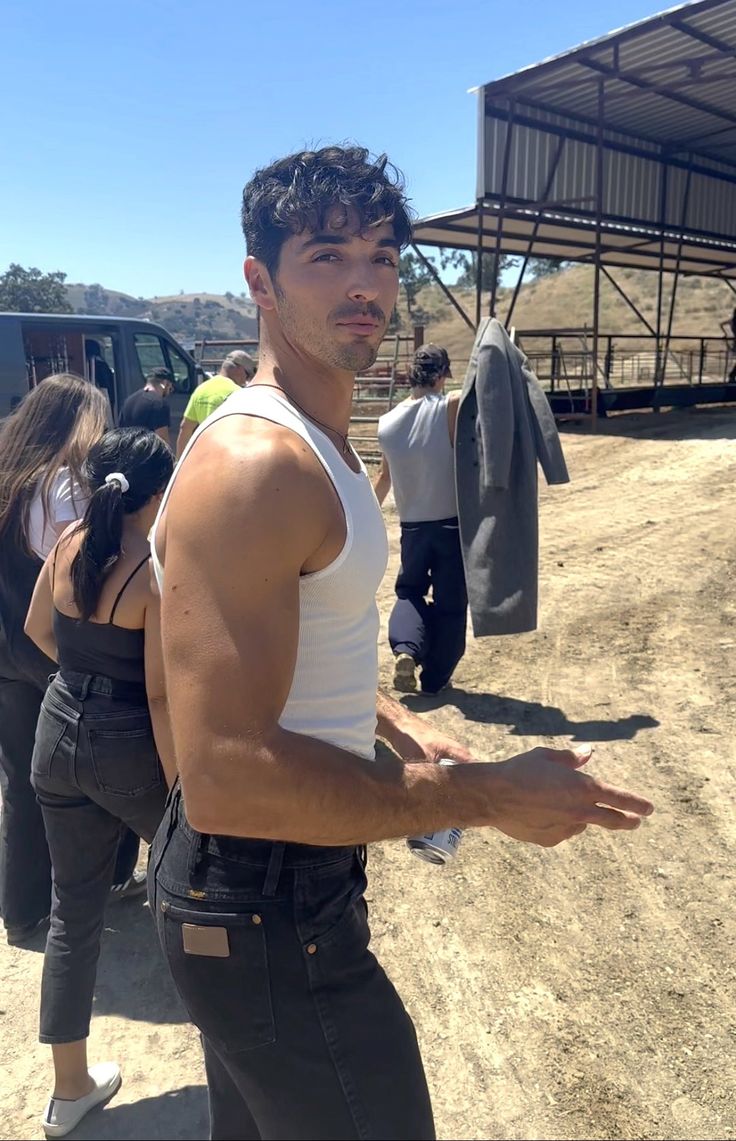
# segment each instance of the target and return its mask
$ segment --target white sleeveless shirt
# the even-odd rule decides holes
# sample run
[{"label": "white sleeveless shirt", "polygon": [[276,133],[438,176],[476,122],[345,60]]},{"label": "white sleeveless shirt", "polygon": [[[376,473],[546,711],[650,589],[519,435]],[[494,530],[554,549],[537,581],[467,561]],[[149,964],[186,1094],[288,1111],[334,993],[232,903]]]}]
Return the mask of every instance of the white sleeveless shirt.
[{"label": "white sleeveless shirt", "polygon": [[297,434],[314,452],[338,494],[346,520],[346,542],[335,560],[324,569],[301,576],[299,586],[300,612],[297,658],[291,688],[279,722],[284,729],[329,742],[369,760],[375,757],[379,616],[375,596],[387,567],[388,545],[382,514],[362,460],[357,474],[348,467],[327,435],[299,413],[278,390],[257,384],[234,393],[195,431],[172,476],[151,533],[152,561],[159,589],[163,595],[164,569],[155,549],[156,530],[178,472],[199,435],[219,419],[235,414],[255,416],[282,425]]},{"label": "white sleeveless shirt", "polygon": [[388,461],[395,501],[401,523],[436,521],[455,517],[458,512],[455,487],[454,454],[448,429],[448,398],[438,393],[428,393],[416,399],[409,398],[380,417],[378,427],[379,447]]}]

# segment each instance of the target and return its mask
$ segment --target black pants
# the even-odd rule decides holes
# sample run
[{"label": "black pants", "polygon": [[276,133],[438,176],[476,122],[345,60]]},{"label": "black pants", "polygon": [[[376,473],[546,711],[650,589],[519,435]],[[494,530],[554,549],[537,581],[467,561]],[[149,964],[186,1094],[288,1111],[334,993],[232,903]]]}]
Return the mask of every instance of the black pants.
[{"label": "black pants", "polygon": [[143,687],[122,686],[108,678],[58,674],[51,683],[42,703],[33,755],[32,778],[44,820],[53,870],[51,922],[45,953],[41,993],[40,1042],[56,1044],[80,1040],[88,1035],[105,908],[111,887],[122,822],[150,843],[163,814],[166,794]]},{"label": "black pants", "polygon": [[[0,678],[0,788],[2,792],[2,817],[0,821],[0,912],[7,928],[31,926],[49,914],[51,899],[51,866],[42,814],[31,784],[31,761],[37,724],[44,691],[23,679]],[[137,862],[139,841],[135,834],[125,828],[120,844],[113,881],[122,884],[129,878]]]},{"label": "black pants", "polygon": [[364,849],[316,847],[199,835],[186,822],[180,795],[176,790],[153,846],[149,868],[149,899],[174,982],[191,1018],[202,1033],[210,1101],[211,1137],[217,1141],[360,1139],[431,1139],[435,1137],[428,1092],[413,1025],[390,981],[369,950]]},{"label": "black pants", "polygon": [[[397,598],[389,620],[389,642],[394,653],[408,653],[423,667],[420,678],[422,691],[435,692],[447,684],[465,651],[467,594],[457,518],[438,521],[401,524],[401,564],[395,587]],[[426,599],[431,587],[431,602]]]}]

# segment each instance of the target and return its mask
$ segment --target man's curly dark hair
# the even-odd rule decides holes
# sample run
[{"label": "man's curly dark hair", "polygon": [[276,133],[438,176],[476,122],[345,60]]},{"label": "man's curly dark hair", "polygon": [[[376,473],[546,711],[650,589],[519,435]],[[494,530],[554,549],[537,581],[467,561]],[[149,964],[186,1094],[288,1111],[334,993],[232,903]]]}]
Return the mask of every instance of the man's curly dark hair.
[{"label": "man's curly dark hair", "polygon": [[365,147],[353,146],[329,146],[316,151],[304,151],[286,157],[255,173],[244,189],[241,219],[248,253],[264,263],[272,275],[277,271],[282,244],[291,236],[306,231],[317,232],[325,226],[327,215],[336,205],[356,214],[362,230],[388,221],[393,224],[396,240],[402,249],[410,242],[412,221],[401,173],[389,163],[386,154],[374,158]]}]

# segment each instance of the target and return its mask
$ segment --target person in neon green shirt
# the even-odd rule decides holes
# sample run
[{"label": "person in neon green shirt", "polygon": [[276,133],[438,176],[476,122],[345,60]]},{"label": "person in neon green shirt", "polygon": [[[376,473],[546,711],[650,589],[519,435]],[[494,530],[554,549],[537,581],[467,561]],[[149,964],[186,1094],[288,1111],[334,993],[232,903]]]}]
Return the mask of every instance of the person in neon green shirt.
[{"label": "person in neon green shirt", "polygon": [[177,440],[176,455],[180,458],[190,438],[197,427],[237,389],[245,386],[255,373],[256,367],[255,363],[248,353],[236,349],[223,360],[218,373],[198,386],[192,394],[183,415]]}]

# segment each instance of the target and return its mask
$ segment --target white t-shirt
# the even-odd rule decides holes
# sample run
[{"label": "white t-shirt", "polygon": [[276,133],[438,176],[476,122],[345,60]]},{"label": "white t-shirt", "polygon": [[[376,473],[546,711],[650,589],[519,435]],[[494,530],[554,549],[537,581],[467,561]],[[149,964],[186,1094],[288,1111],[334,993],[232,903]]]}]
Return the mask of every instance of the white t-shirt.
[{"label": "white t-shirt", "polygon": [[45,560],[62,532],[70,524],[83,516],[89,500],[75,481],[67,467],[62,467],[50,487],[48,499],[48,515],[44,509],[44,503],[39,489],[36,493],[30,507],[28,537],[29,545],[36,555]]}]

